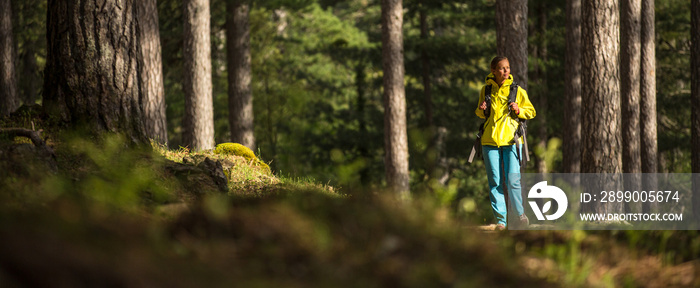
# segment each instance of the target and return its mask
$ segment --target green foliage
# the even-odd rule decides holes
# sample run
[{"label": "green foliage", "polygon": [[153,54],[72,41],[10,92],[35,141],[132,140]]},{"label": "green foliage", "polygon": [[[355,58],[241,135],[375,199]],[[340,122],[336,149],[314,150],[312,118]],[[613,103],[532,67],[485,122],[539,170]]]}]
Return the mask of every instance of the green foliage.
[{"label": "green foliage", "polygon": [[13,35],[16,42],[16,50],[17,57],[16,61],[18,77],[17,78],[20,97],[23,105],[31,105],[37,103],[41,99],[43,75],[42,71],[45,65],[46,59],[46,30],[47,0],[25,0],[23,1],[11,1],[13,17]]},{"label": "green foliage", "polygon": [[678,173],[690,173],[689,145],[690,141],[690,73],[687,72],[690,66],[690,9],[688,1],[676,0],[660,1],[656,3],[656,49],[657,66],[656,77],[657,85],[658,141],[660,157],[660,170]]},{"label": "green foliage", "polygon": [[[164,203],[172,200],[174,196],[167,188],[173,188],[172,184],[168,184],[160,172],[160,165],[148,148],[130,148],[122,135],[106,135],[96,141],[79,135],[65,139],[58,153],[61,157],[60,162],[64,163],[63,170],[68,174],[61,174],[50,180],[47,189],[55,189],[54,194],[84,198],[91,203],[104,209],[114,209],[132,211],[138,211],[141,203]],[[67,177],[78,179],[77,183],[66,182]]]},{"label": "green foliage", "polygon": [[549,139],[547,143],[546,147],[542,147],[538,146],[531,147],[533,154],[545,160],[546,166],[551,171],[557,171],[558,169],[557,164],[561,163],[562,157],[562,152],[561,147],[562,141],[558,138],[554,137]]}]

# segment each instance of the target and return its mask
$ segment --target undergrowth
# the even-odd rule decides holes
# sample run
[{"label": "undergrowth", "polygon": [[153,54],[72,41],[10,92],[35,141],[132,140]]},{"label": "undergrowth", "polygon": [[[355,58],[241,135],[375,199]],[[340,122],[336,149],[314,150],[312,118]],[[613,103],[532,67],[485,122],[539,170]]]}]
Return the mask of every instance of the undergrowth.
[{"label": "undergrowth", "polygon": [[[123,137],[110,135],[95,139],[66,135],[55,138],[57,172],[15,176],[16,185],[5,186],[0,193],[0,237],[5,242],[0,247],[0,286],[57,286],[284,287],[541,287],[691,286],[699,284],[695,273],[700,247],[697,231],[634,231],[622,232],[570,231],[508,231],[497,233],[478,232],[468,214],[455,213],[444,197],[418,196],[408,202],[398,200],[380,189],[347,196],[339,189],[308,178],[279,177],[240,156],[216,154],[211,151],[193,152],[183,148],[173,149],[153,143],[148,147],[130,145]],[[207,158],[221,162],[228,181],[228,192],[199,193],[164,168],[173,165],[195,165]]]}]

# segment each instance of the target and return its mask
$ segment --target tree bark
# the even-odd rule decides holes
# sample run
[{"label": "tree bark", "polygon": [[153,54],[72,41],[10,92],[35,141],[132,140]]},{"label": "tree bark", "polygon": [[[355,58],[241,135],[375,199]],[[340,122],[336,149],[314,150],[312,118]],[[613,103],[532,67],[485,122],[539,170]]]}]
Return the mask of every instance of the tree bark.
[{"label": "tree bark", "polygon": [[564,132],[563,139],[563,173],[579,173],[581,169],[581,80],[581,0],[567,0],[566,7],[566,43],[565,66],[567,71],[564,76],[566,85],[565,86],[564,120],[563,127]]},{"label": "tree bark", "polygon": [[183,118],[183,144],[193,150],[213,149],[214,143],[213,98],[212,93],[210,23],[210,13],[209,0],[185,0],[183,6],[184,28],[184,45],[183,49],[184,69],[183,91],[185,95],[185,114]]},{"label": "tree bark", "polygon": [[164,88],[162,68],[160,36],[158,19],[157,0],[142,0],[137,2],[138,6],[139,32],[140,49],[142,61],[140,67],[140,83],[142,91],[141,101],[144,117],[144,123],[147,136],[161,143],[166,143],[168,139],[167,134],[166,107],[164,96]]},{"label": "tree bark", "polygon": [[[691,167],[692,173],[700,173],[700,1],[693,0],[691,6],[691,126]],[[693,195],[692,206],[695,221],[700,221],[700,179],[694,175],[693,178]]]},{"label": "tree bark", "polygon": [[497,0],[495,5],[496,15],[497,49],[497,54],[508,58],[511,66],[511,69],[514,79],[522,88],[527,89],[528,79],[528,45],[527,40],[528,36],[527,23],[527,17],[528,11],[527,0]]},{"label": "tree bark", "polygon": [[[640,74],[640,122],[641,140],[640,138],[641,170],[642,173],[657,173],[658,158],[657,127],[656,98],[656,77],[655,72],[656,68],[655,49],[655,7],[654,0],[642,0],[641,19],[641,53],[640,57],[641,61]],[[654,177],[644,177],[644,187],[658,187]],[[650,212],[654,210],[655,203],[644,202],[642,208],[644,212]]]},{"label": "tree bark", "polygon": [[12,12],[10,0],[0,0],[0,116],[4,115],[8,115],[16,110],[19,106],[19,97],[17,91],[17,85],[15,53],[15,45],[13,37],[12,24]]},{"label": "tree bark", "polygon": [[[641,29],[641,0],[621,0],[620,7],[620,18],[621,24],[620,31],[621,43],[620,56],[621,98],[622,120],[622,141],[623,145],[622,156],[622,168],[624,175],[624,186],[627,191],[640,191],[642,180],[639,175],[641,171],[640,134],[640,102]],[[625,202],[625,210],[629,212],[639,212],[638,204]]]},{"label": "tree bark", "polygon": [[138,52],[137,20],[134,0],[117,1],[109,0],[98,5],[93,1],[48,1],[47,25],[47,58],[45,70],[44,95],[44,105],[48,112],[70,122],[74,125],[86,126],[93,132],[111,131],[124,133],[136,143],[147,143],[139,101]]},{"label": "tree bark", "polygon": [[[582,173],[618,173],[622,172],[621,152],[622,148],[621,137],[619,70],[619,10],[617,1],[601,0],[584,1],[582,13],[582,61],[584,65],[582,71],[582,107],[583,130],[582,147]],[[622,203],[608,203],[605,207],[599,203],[585,209],[592,209],[596,212],[602,212],[603,208],[607,208],[606,212],[622,212]],[[618,188],[608,184],[607,187]]]},{"label": "tree bark", "polygon": [[383,80],[384,93],[383,97],[384,107],[385,165],[387,182],[390,189],[399,194],[402,198],[408,196],[409,190],[408,147],[407,139],[405,90],[404,83],[403,37],[402,33],[403,11],[401,0],[382,0],[381,10],[382,30],[382,59],[384,75]]},{"label": "tree bark", "polygon": [[640,111],[640,64],[641,44],[640,40],[641,28],[641,0],[622,0],[620,7],[621,26],[620,70],[625,72],[620,74],[621,80],[621,85],[620,89],[621,95],[622,119],[621,118],[623,149],[622,160],[624,173],[641,173],[641,168],[639,123]]},{"label": "tree bark", "polygon": [[226,26],[227,50],[227,64],[228,76],[229,121],[231,136],[231,141],[242,144],[254,151],[255,147],[253,101],[251,83],[252,74],[251,65],[250,42],[249,11],[249,4],[245,4],[238,0],[228,0],[226,4],[227,13]]}]

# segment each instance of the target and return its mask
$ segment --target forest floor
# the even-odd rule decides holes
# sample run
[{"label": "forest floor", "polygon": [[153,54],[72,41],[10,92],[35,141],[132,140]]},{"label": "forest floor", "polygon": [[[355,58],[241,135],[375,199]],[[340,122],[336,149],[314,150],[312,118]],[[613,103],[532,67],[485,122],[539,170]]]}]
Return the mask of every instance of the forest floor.
[{"label": "forest floor", "polygon": [[[120,136],[78,137],[70,133],[46,134],[55,155],[44,156],[23,137],[5,137],[0,140],[0,237],[0,287],[50,286],[55,287],[464,287],[700,287],[700,234],[696,231],[485,231],[464,215],[458,215],[428,198],[401,202],[379,191],[347,195],[331,187],[304,180],[280,178],[237,156],[220,156],[207,151],[194,153],[184,149],[170,150],[162,146],[134,147]],[[207,158],[221,164],[226,182],[223,188],[205,164]],[[32,128],[25,116],[24,121],[4,120],[2,127]],[[41,120],[31,120],[40,127]]]}]

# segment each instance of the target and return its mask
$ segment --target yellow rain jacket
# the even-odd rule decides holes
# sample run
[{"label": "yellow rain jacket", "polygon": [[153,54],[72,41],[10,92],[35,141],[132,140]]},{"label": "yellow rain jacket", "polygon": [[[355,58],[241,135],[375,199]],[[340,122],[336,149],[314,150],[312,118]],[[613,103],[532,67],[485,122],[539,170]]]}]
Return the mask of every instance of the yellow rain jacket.
[{"label": "yellow rain jacket", "polygon": [[[509,115],[508,101],[510,90],[510,86],[513,82],[513,76],[511,75],[506,79],[500,88],[495,81],[495,77],[492,72],[486,79],[486,85],[491,85],[491,112],[484,126],[484,132],[481,138],[481,144],[500,147],[514,144],[513,140],[514,134],[518,127],[519,123]],[[534,107],[530,101],[526,92],[522,87],[518,87],[516,101],[521,113],[516,116],[519,118],[528,120],[536,117],[536,112]],[[481,90],[478,105],[485,101],[485,86]],[[476,114],[480,118],[485,119],[484,111],[477,107]],[[520,140],[522,144],[522,136]]]}]

